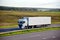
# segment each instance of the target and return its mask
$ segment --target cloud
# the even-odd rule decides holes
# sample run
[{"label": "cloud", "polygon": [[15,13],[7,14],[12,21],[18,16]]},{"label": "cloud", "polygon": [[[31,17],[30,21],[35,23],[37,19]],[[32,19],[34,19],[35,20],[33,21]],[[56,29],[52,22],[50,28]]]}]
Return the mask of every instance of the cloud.
[{"label": "cloud", "polygon": [[4,6],[17,7],[36,7],[49,8],[60,8],[60,1],[58,0],[0,0],[0,6]]}]

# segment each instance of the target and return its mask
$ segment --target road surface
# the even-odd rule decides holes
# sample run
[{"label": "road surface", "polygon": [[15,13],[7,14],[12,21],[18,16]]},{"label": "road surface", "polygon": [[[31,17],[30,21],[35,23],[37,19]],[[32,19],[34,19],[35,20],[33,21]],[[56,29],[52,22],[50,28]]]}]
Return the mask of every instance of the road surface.
[{"label": "road surface", "polygon": [[60,30],[54,30],[52,31],[53,30],[50,31],[38,32],[33,33],[25,34],[16,35],[12,36],[0,37],[0,40],[60,40]]},{"label": "road surface", "polygon": [[48,25],[47,27],[60,27],[60,24],[50,24],[52,25]]},{"label": "road surface", "polygon": [[[3,29],[0,28],[0,32],[5,32],[9,31],[20,30],[18,27],[16,28],[15,28]],[[45,27],[60,27],[60,24],[52,24],[47,26]]]}]

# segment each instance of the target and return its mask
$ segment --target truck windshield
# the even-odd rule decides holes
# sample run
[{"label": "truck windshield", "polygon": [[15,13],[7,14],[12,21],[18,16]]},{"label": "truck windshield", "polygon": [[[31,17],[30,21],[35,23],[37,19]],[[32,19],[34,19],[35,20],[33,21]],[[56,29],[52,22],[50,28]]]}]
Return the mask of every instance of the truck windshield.
[{"label": "truck windshield", "polygon": [[25,23],[25,21],[21,21],[18,23]]}]

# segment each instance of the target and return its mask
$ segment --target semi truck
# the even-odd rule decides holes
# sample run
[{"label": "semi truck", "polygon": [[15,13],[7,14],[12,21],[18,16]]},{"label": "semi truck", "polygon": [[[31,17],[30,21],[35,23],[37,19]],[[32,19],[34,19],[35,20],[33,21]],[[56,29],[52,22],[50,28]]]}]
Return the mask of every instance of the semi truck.
[{"label": "semi truck", "polygon": [[38,28],[44,26],[50,25],[51,23],[51,17],[23,17],[23,18],[18,20],[18,24],[20,29],[24,29],[25,27],[25,29],[30,28]]}]

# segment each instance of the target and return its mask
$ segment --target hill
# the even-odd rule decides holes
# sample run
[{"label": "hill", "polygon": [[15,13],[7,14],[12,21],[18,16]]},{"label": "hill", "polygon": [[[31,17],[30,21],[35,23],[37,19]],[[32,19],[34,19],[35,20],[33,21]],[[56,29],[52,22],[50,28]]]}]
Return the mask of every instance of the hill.
[{"label": "hill", "polygon": [[10,7],[4,6],[0,6],[0,10],[8,10],[12,11],[10,10],[19,11],[51,11],[49,12],[53,11],[58,12],[60,11],[60,9],[54,8],[35,8],[23,7]]}]

